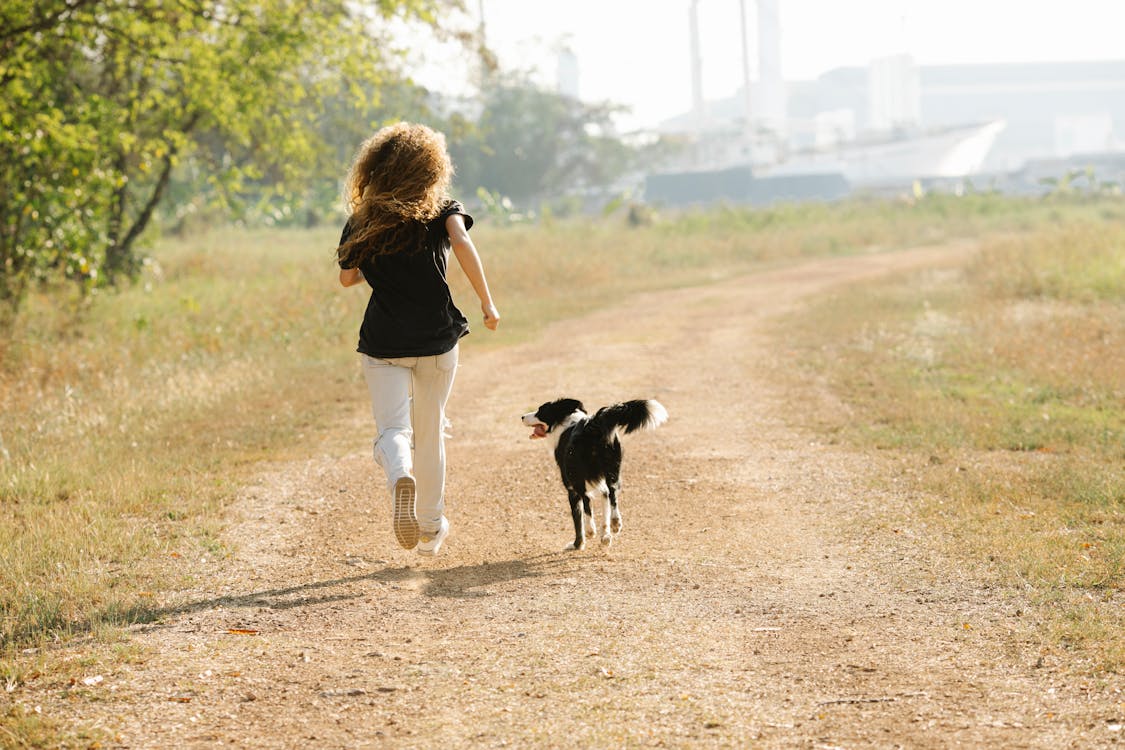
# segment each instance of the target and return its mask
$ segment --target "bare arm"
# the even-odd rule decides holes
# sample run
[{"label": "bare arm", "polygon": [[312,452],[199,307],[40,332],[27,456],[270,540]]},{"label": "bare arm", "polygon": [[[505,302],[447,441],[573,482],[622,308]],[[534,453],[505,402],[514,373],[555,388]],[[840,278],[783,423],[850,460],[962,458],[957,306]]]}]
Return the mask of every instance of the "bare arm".
[{"label": "bare arm", "polygon": [[353,268],[351,269],[341,269],[339,273],[339,279],[342,286],[346,288],[363,282],[364,278],[359,268]]},{"label": "bare arm", "polygon": [[463,218],[460,214],[452,214],[446,220],[446,228],[449,234],[454,254],[480,300],[485,326],[490,330],[496,330],[500,316],[493,302],[480,258],[465,226]]}]

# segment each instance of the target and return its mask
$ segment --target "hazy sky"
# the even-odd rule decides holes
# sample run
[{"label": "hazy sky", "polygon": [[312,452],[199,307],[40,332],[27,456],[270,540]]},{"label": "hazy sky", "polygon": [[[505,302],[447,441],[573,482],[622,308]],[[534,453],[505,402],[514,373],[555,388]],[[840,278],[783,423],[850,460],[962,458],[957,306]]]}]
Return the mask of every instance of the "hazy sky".
[{"label": "hazy sky", "polygon": [[[785,80],[811,79],[834,67],[867,64],[872,58],[907,52],[920,64],[1125,59],[1125,0],[780,0],[782,70]],[[652,124],[691,108],[691,84],[688,24],[690,0],[465,0],[474,22],[483,1],[487,39],[505,67],[539,70],[539,81],[554,86],[558,45],[565,44],[576,54],[579,65],[579,94],[585,100],[612,100],[632,107],[632,116],[621,123],[626,127]],[[700,0],[699,14],[705,96],[710,99],[732,95],[743,82],[739,0]],[[466,63],[431,54],[431,68],[418,76],[427,85],[450,80],[450,65],[464,68]],[[756,77],[756,3],[747,0],[752,77]]]}]

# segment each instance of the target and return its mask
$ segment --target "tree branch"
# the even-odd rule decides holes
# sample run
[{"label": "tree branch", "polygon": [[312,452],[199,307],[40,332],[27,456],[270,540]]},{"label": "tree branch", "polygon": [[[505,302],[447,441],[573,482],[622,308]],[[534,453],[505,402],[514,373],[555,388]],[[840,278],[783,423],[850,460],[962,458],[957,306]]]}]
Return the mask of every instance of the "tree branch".
[{"label": "tree branch", "polygon": [[[116,256],[112,262],[107,257],[107,265],[114,271],[125,270],[126,260],[131,254],[132,246],[150,222],[156,208],[159,204],[170,180],[172,170],[178,149],[171,146],[163,158],[163,166],[152,192],[122,241],[115,240],[114,246],[109,250]],[[202,117],[202,111],[195,111],[181,127],[180,132],[188,134],[192,132]]]}]

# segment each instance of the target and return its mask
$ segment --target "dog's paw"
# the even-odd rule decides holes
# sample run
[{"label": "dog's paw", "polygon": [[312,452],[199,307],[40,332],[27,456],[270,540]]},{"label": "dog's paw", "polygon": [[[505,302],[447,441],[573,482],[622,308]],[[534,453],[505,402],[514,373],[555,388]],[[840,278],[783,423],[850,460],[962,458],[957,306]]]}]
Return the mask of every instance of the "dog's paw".
[{"label": "dog's paw", "polygon": [[613,541],[613,535],[607,532],[600,537],[600,541],[602,545],[607,547],[611,545]]},{"label": "dog's paw", "polygon": [[585,542],[577,545],[573,542],[564,547],[564,551],[579,551],[585,548]]},{"label": "dog's paw", "polygon": [[620,517],[615,517],[611,519],[610,525],[610,529],[613,534],[617,534],[620,533],[622,526],[622,522]]}]

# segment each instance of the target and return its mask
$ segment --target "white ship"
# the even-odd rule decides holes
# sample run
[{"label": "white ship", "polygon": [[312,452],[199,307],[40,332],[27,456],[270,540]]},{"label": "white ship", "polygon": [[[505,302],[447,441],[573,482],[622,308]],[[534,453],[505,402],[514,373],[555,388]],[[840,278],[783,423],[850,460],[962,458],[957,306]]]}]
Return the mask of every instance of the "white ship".
[{"label": "white ship", "polygon": [[836,144],[830,148],[799,151],[772,162],[763,162],[752,159],[755,176],[766,177],[840,173],[853,188],[897,184],[915,180],[964,178],[979,173],[997,137],[1007,124],[1002,119],[990,122],[860,139]]}]

